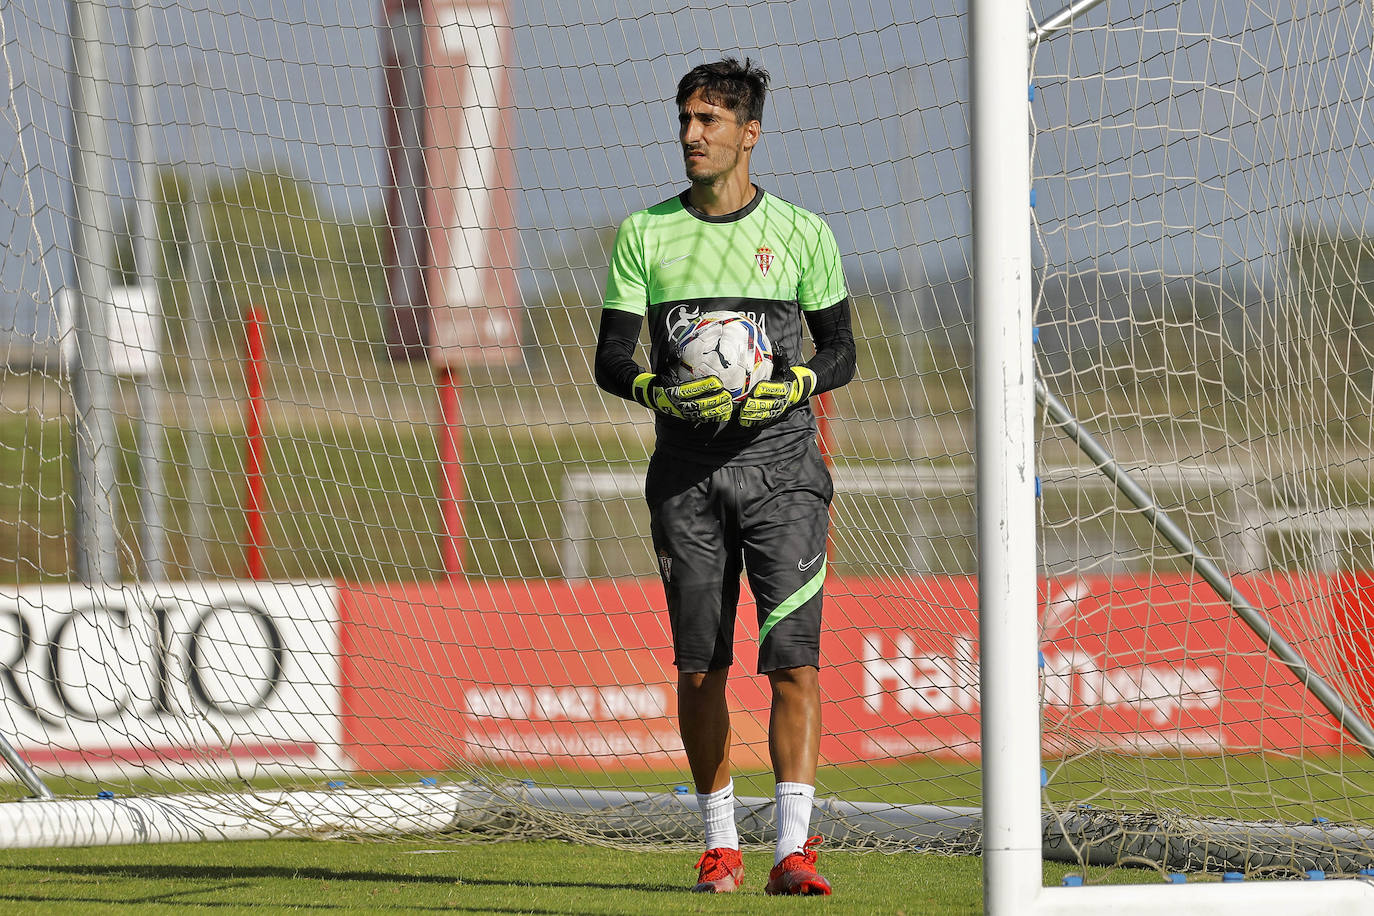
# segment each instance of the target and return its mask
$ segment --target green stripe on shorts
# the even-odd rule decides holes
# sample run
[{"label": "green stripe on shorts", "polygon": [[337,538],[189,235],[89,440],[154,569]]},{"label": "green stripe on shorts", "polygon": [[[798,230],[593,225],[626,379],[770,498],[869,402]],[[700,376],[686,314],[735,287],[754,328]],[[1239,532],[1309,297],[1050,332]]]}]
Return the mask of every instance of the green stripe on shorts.
[{"label": "green stripe on shorts", "polygon": [[768,634],[774,626],[815,595],[820,589],[824,581],[826,570],[826,561],[823,559],[820,567],[816,574],[799,589],[781,603],[768,616],[761,626],[758,639],[761,645]]}]

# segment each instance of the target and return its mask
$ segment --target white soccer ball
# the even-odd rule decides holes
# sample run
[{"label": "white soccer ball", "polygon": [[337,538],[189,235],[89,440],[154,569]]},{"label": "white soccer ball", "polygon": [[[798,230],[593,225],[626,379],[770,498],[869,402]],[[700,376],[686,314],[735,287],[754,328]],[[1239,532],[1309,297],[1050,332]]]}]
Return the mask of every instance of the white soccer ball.
[{"label": "white soccer ball", "polygon": [[678,383],[713,376],[717,376],[736,402],[742,401],[757,382],[771,378],[773,367],[772,346],[762,328],[748,316],[736,311],[714,311],[705,313],[693,321],[676,339],[677,363],[672,374]]}]

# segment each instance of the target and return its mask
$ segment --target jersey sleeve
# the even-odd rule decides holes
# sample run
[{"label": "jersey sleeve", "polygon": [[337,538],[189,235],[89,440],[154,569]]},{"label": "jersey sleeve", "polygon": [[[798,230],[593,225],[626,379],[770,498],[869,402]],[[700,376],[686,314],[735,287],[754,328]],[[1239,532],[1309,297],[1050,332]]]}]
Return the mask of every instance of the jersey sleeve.
[{"label": "jersey sleeve", "polygon": [[837,242],[829,226],[818,218],[819,224],[813,250],[801,276],[798,293],[799,306],[804,312],[827,308],[834,305],[848,296],[842,269]]},{"label": "jersey sleeve", "polygon": [[617,232],[610,261],[603,308],[628,312],[642,316],[646,314],[648,294],[647,262],[644,256],[643,235],[636,220],[632,216],[622,222]]}]

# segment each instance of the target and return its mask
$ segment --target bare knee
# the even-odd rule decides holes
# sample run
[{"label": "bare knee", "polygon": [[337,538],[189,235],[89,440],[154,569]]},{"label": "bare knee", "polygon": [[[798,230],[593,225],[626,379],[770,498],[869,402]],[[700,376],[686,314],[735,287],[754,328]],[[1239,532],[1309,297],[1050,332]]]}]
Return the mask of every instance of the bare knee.
[{"label": "bare knee", "polygon": [[679,686],[687,686],[693,689],[702,689],[724,684],[728,675],[728,669],[723,668],[702,672],[679,672]]},{"label": "bare knee", "polygon": [[784,691],[811,691],[817,689],[819,684],[818,669],[813,666],[800,666],[796,667],[779,669],[768,672],[768,678],[775,692]]}]

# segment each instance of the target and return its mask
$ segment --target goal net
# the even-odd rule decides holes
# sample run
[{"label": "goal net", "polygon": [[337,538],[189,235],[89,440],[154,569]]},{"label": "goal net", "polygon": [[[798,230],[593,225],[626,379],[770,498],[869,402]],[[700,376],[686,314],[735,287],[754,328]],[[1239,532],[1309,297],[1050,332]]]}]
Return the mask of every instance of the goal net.
[{"label": "goal net", "polygon": [[[1044,486],[1040,501],[1046,807],[1060,817],[1097,821],[1100,808],[1141,811],[1141,820],[1104,824],[1117,859],[1143,831],[1142,857],[1156,862],[1165,845],[1188,849],[1180,867],[1249,872],[1356,871],[1368,857],[1368,835],[1348,859],[1329,827],[1368,824],[1369,757],[1355,737],[1370,714],[1369,570],[1371,566],[1369,353],[1371,250],[1371,9],[1360,4],[1217,3],[1094,9],[1032,47],[1035,304],[1037,371],[1050,400],[1037,448],[1042,467],[1071,466],[1072,486]],[[1323,707],[1282,659],[1281,640],[1334,690],[1335,708]],[[1271,837],[1231,832],[1237,821],[1306,825]],[[1129,499],[1100,472],[1117,463],[1148,500]],[[1111,458],[1079,449],[1081,431],[1088,431]],[[1257,610],[1274,636],[1246,625],[1245,609]],[[1199,574],[1212,563],[1225,575],[1218,590]],[[1173,533],[1150,521],[1156,507],[1173,522]],[[1299,866],[1298,847],[1316,858]]]},{"label": "goal net", "polygon": [[[821,401],[821,436],[836,485],[823,640],[824,732],[816,825],[833,843],[954,853],[977,851],[981,826],[966,9],[940,1],[910,11],[796,1],[628,15],[585,3],[248,2],[207,6],[14,0],[1,11],[0,320],[0,546],[0,731],[12,798],[56,796],[0,809],[17,842],[38,844],[285,834],[437,833],[697,844],[698,820],[676,728],[675,671],[641,483],[654,432],[646,411],[597,391],[590,366],[611,239],[619,220],[682,189],[672,93],[690,66],[726,55],[753,56],[774,76],[753,176],[760,187],[824,216],[840,240],[857,333],[859,377]],[[1370,467],[1374,359],[1370,5],[1209,0],[1090,8],[1034,41],[1030,88],[1038,378],[1065,416],[1045,417],[1038,442],[1046,855],[1081,864],[1273,874],[1374,867],[1371,763],[1345,725],[1374,716],[1374,482]],[[757,629],[747,588],[729,697],[744,840],[765,843],[772,828],[767,685],[755,673]],[[1344,704],[1334,714],[1197,570],[1206,559]],[[1170,540],[1075,441],[1087,431],[1189,540]]]}]

